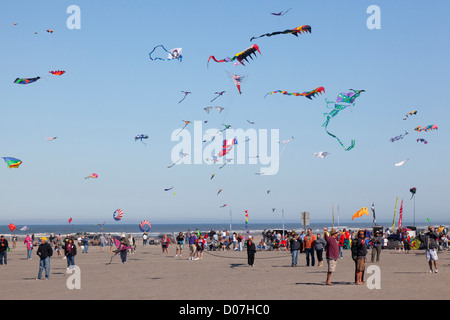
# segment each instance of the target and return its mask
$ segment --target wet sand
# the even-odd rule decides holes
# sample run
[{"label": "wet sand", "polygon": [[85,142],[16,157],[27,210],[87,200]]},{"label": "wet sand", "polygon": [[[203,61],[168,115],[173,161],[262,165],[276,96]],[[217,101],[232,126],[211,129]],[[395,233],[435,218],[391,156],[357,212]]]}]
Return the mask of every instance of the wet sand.
[{"label": "wet sand", "polygon": [[[107,246],[104,252],[100,252],[98,246],[89,246],[89,253],[82,253],[80,247],[74,261],[81,271],[80,289],[68,289],[66,282],[73,273],[67,273],[67,261],[57,257],[56,251],[51,259],[51,273],[50,280],[37,280],[39,259],[34,248],[31,261],[26,259],[26,247],[19,242],[16,249],[8,253],[8,264],[0,266],[1,286],[0,299],[5,300],[39,299],[128,300],[284,300],[348,299],[379,300],[395,299],[406,300],[447,299],[450,295],[450,252],[440,250],[438,264],[439,273],[428,274],[428,264],[423,250],[412,250],[410,254],[392,250],[383,250],[379,263],[370,263],[370,249],[367,256],[366,269],[373,264],[379,266],[381,277],[381,289],[370,289],[365,285],[354,285],[354,263],[351,259],[349,250],[344,251],[344,259],[338,260],[336,272],[332,274],[333,287],[325,285],[327,270],[326,260],[322,267],[306,267],[305,254],[300,254],[298,267],[291,267],[291,253],[284,251],[257,251],[254,267],[248,267],[246,251],[239,252],[233,251],[205,251],[203,259],[194,261],[188,260],[188,246],[185,245],[182,258],[175,259],[175,245],[169,245],[169,255],[163,255],[160,245],[142,246],[139,241],[136,253],[128,255],[127,264],[122,264],[118,254],[109,265],[112,255]],[[366,281],[372,275],[366,273]]]}]

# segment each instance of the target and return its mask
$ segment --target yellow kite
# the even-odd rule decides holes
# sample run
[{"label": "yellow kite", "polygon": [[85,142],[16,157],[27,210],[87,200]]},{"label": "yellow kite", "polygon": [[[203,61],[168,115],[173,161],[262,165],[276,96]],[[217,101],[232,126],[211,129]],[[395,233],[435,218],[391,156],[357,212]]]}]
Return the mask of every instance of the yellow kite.
[{"label": "yellow kite", "polygon": [[369,215],[368,209],[366,207],[362,207],[362,208],[353,214],[352,219],[353,220],[354,218],[358,218],[364,215],[364,214]]}]

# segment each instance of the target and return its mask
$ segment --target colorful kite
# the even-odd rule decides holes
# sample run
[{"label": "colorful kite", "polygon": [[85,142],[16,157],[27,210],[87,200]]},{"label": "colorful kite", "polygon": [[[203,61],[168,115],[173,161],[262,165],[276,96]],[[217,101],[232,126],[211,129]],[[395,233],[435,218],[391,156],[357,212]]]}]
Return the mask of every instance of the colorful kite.
[{"label": "colorful kite", "polygon": [[362,217],[364,215],[369,215],[368,209],[366,207],[362,207],[362,208],[353,214],[352,219]]},{"label": "colorful kite", "polygon": [[185,129],[187,125],[191,123],[191,121],[187,121],[183,120],[183,121],[185,124],[183,128],[178,132],[177,137],[179,134],[180,133]]},{"label": "colorful kite", "polygon": [[413,240],[412,238],[411,245],[411,249],[416,250],[418,250],[420,247],[421,243],[419,239],[418,238],[414,238]]},{"label": "colorful kite", "polygon": [[54,71],[49,71],[50,74],[51,72],[51,74],[59,76],[64,74],[65,72],[66,74],[66,71],[58,70]]},{"label": "colorful kite", "polygon": [[209,113],[211,109],[215,109],[218,110],[219,114],[220,113],[225,109],[223,107],[215,106],[211,106],[209,107],[205,107],[204,109],[209,115]]},{"label": "colorful kite", "polygon": [[94,173],[92,173],[92,174],[86,177],[85,178],[85,179],[92,178],[98,178],[98,174]]},{"label": "colorful kite", "polygon": [[173,189],[173,186],[169,188],[165,188],[164,191],[169,191]]},{"label": "colorful kite", "polygon": [[408,116],[412,115],[416,115],[417,113],[417,111],[412,111],[408,113],[407,113],[404,119],[403,117],[403,120],[405,120],[409,117]]},{"label": "colorful kite", "polygon": [[423,144],[427,144],[429,142],[425,140],[426,139],[420,138],[418,139],[417,140],[418,143],[419,141],[425,143]]},{"label": "colorful kite", "polygon": [[217,194],[218,195],[222,192],[222,188],[221,190],[220,188]]},{"label": "colorful kite", "polygon": [[9,224],[9,228],[11,232],[15,232],[13,231],[18,229],[17,228],[14,224],[10,223],[12,224]]},{"label": "colorful kite", "polygon": [[186,91],[182,91],[180,92],[184,93],[184,97],[177,103],[180,103],[185,99],[187,95],[193,93],[191,92]]},{"label": "colorful kite", "polygon": [[227,204],[223,204],[225,205],[220,206],[220,208],[223,208],[227,206]]},{"label": "colorful kite", "polygon": [[[327,120],[323,124],[322,126],[325,127],[327,134],[336,139],[346,152],[355,147],[355,141],[353,138],[351,141],[351,145],[346,148],[339,138],[335,135],[329,132],[327,128],[330,120],[339,114],[339,112],[343,110],[351,105],[355,106],[355,99],[363,92],[366,90],[360,90],[348,89],[354,91],[347,93],[342,93],[338,94],[336,102],[330,101],[327,99],[325,99],[327,104],[327,109],[329,104],[333,104],[333,110],[328,113],[325,113],[322,115],[327,116]],[[347,104],[337,104],[337,102],[342,103],[349,103]]]},{"label": "colorful kite", "polygon": [[248,62],[247,58],[249,58],[249,57],[253,60],[252,54],[254,54],[256,58],[256,52],[259,52],[261,55],[258,45],[255,44],[250,47],[241,52],[240,52],[236,54],[231,58],[227,57],[223,59],[219,60],[216,59],[215,56],[210,56],[207,63],[207,66],[209,66],[209,61],[212,59],[216,62],[220,63],[225,62],[231,62],[236,60],[245,67],[243,61]]},{"label": "colorful kite", "polygon": [[248,210],[245,210],[245,223],[246,233],[249,234],[248,223],[248,219],[249,215],[248,214]]},{"label": "colorful kite", "polygon": [[9,157],[3,157],[4,161],[5,161],[9,168],[18,168],[22,163],[22,161],[18,159]]},{"label": "colorful kite", "polygon": [[113,258],[122,251],[124,251],[134,249],[130,246],[128,246],[126,245],[121,243],[117,238],[113,236],[112,239],[116,247],[116,249],[115,251],[111,251],[111,253],[115,253],[115,255],[111,257],[109,264],[111,264]]},{"label": "colorful kite", "polygon": [[53,33],[53,30],[51,29],[45,30],[49,33]]},{"label": "colorful kite", "polygon": [[407,159],[405,160],[395,164],[396,167],[402,166],[410,159]]},{"label": "colorful kite", "polygon": [[210,178],[211,181],[214,177],[216,175],[213,173]]},{"label": "colorful kite", "polygon": [[143,232],[149,232],[151,228],[151,223],[149,221],[145,220],[144,220],[140,222],[139,227],[140,231]]},{"label": "colorful kite", "polygon": [[318,93],[322,94],[322,92],[326,92],[325,91],[324,87],[319,87],[315,89],[310,91],[301,93],[293,92],[292,93],[282,90],[278,90],[267,93],[264,97],[265,99],[266,97],[266,96],[270,94],[271,95],[277,93],[281,93],[285,95],[302,96],[303,96],[311,100],[312,100],[312,97],[315,97]]},{"label": "colorful kite", "polygon": [[311,26],[307,25],[303,25],[293,29],[289,29],[282,31],[280,31],[269,33],[264,34],[257,37],[252,37],[250,40],[250,42],[255,39],[257,39],[263,37],[270,37],[274,35],[285,34],[291,34],[297,37],[299,36],[297,35],[305,32],[306,33],[311,33]]},{"label": "colorful kite", "polygon": [[72,221],[72,218],[70,217],[68,220],[69,225]]},{"label": "colorful kite", "polygon": [[405,134],[402,134],[393,138],[390,139],[391,142],[395,142],[396,141],[404,138],[408,133],[409,132],[405,131]]},{"label": "colorful kite", "polygon": [[143,139],[148,139],[148,135],[141,134],[136,136],[135,137],[135,141],[140,140],[141,140],[141,142],[145,145],[146,145],[143,141]]},{"label": "colorful kite", "polygon": [[153,50],[149,53],[149,57],[152,61],[161,60],[161,61],[165,61],[165,59],[160,57],[154,57],[153,59],[152,55],[155,50],[160,47],[168,54],[168,56],[167,60],[177,60],[181,62],[182,62],[182,48],[176,48],[168,50],[162,45],[159,45],[153,48]]},{"label": "colorful kite", "polygon": [[235,84],[240,94],[242,93],[241,90],[241,84],[245,82],[246,82],[247,76],[244,76],[232,74],[227,71],[228,76],[230,77]]},{"label": "colorful kite", "polygon": [[215,92],[215,93],[217,96],[210,101],[212,102],[219,97],[223,95],[226,91],[223,91],[219,92]]},{"label": "colorful kite", "polygon": [[237,139],[235,138],[231,140],[224,140],[223,143],[222,149],[219,153],[218,156],[221,157],[225,155],[230,152],[233,146],[234,145],[238,144]]},{"label": "colorful kite", "polygon": [[292,9],[292,8],[287,9],[289,10],[278,12],[280,13],[271,13],[272,15],[277,16],[282,16],[286,14],[286,13]]},{"label": "colorful kite", "polygon": [[114,211],[113,216],[114,220],[118,221],[122,219],[123,215],[123,211],[120,209],[118,209]]},{"label": "colorful kite", "polygon": [[48,137],[44,139],[48,141],[52,141],[58,138],[56,137]]},{"label": "colorful kite", "polygon": [[429,125],[425,127],[423,127],[419,126],[414,129],[416,131],[420,132],[424,131],[426,132],[430,130],[438,130],[438,126],[436,125]]},{"label": "colorful kite", "polygon": [[35,82],[40,79],[39,75],[38,77],[32,78],[16,78],[14,82],[14,83],[19,84],[27,84]]}]

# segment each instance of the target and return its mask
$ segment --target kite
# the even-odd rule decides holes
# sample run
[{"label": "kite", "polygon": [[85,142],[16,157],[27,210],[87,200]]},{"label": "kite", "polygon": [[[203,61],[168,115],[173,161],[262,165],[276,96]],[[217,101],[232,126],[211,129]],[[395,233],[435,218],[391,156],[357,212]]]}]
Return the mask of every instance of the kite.
[{"label": "kite", "polygon": [[68,221],[68,223],[71,223],[72,222],[72,218],[69,218]]},{"label": "kite", "polygon": [[423,127],[419,126],[414,129],[416,131],[420,132],[424,131],[426,132],[430,130],[438,130],[438,126],[436,125],[429,125],[425,127]]},{"label": "kite", "polygon": [[120,209],[118,209],[114,211],[113,216],[114,220],[118,221],[122,219],[123,215],[123,211]]},{"label": "kite", "polygon": [[111,251],[111,253],[115,253],[115,254],[111,259],[109,263],[110,265],[111,263],[113,258],[122,251],[124,251],[134,249],[130,246],[128,246],[126,245],[121,243],[117,238],[113,236],[112,238],[115,245],[117,249],[115,251]]},{"label": "kite", "polygon": [[232,147],[238,143],[236,138],[235,138],[230,141],[231,140],[224,140],[223,143],[222,149],[219,153],[218,156],[221,157],[225,155],[231,151]]},{"label": "kite", "polygon": [[226,91],[222,91],[220,92],[216,92],[214,93],[218,95],[210,101],[212,102],[219,97],[223,95]]},{"label": "kite", "polygon": [[52,141],[58,138],[56,137],[48,137],[44,139],[48,141]]},{"label": "kite", "polygon": [[425,140],[426,139],[420,138],[418,139],[417,140],[418,143],[419,141],[425,143],[423,144],[427,144],[429,142]]},{"label": "kite", "polygon": [[277,208],[272,208],[272,212],[274,213],[276,209]]},{"label": "kite", "polygon": [[293,135],[292,137],[284,140],[278,143],[283,143],[284,145],[280,153],[280,157],[281,155],[284,151],[286,147],[287,143],[288,143],[294,140],[294,139]]},{"label": "kite", "polygon": [[26,226],[22,227],[20,230],[22,231],[26,231],[30,229]]},{"label": "kite", "polygon": [[412,193],[411,199],[415,196],[417,189],[414,187],[410,189],[411,195]]},{"label": "kite", "polygon": [[412,111],[408,113],[407,113],[405,117],[405,118],[402,119],[405,120],[407,119],[409,115],[416,115],[417,113],[417,111]]},{"label": "kite", "polygon": [[178,132],[177,137],[179,134],[180,133],[184,130],[187,125],[191,123],[191,121],[187,121],[183,120],[184,123],[185,121],[185,124],[183,128]]},{"label": "kite", "polygon": [[232,74],[227,71],[228,76],[230,77],[235,84],[240,94],[242,93],[241,90],[241,84],[245,82],[247,78],[247,76],[243,76]]},{"label": "kite", "polygon": [[234,159],[224,159],[227,161],[220,167],[218,168],[221,169],[227,164],[233,160]]},{"label": "kite", "polygon": [[280,13],[270,13],[273,15],[278,16],[282,16],[286,14],[286,13],[292,9],[292,8],[287,9],[289,10],[278,12]]},{"label": "kite", "polygon": [[253,125],[256,123],[248,120],[247,121],[247,122]]},{"label": "kite", "polygon": [[305,32],[308,33],[308,32],[311,33],[311,26],[307,25],[303,25],[293,29],[289,29],[282,31],[280,31],[269,33],[264,34],[257,37],[252,37],[250,40],[250,42],[255,39],[257,39],[263,37],[270,37],[274,35],[285,34],[291,34],[297,37],[299,36],[297,35]]},{"label": "kite", "polygon": [[277,93],[281,93],[285,95],[302,96],[303,96],[311,100],[312,100],[312,97],[315,97],[318,93],[322,94],[322,92],[326,92],[325,91],[324,87],[319,87],[310,91],[301,93],[293,92],[291,93],[286,91],[280,90],[273,91],[268,93],[264,96],[264,99],[267,95],[271,94],[270,95]]},{"label": "kite", "polygon": [[50,74],[51,72],[51,74],[59,76],[64,74],[66,71],[58,70],[54,71],[49,71]]},{"label": "kite", "polygon": [[165,59],[160,57],[158,57],[152,58],[152,53],[159,47],[161,47],[164,51],[168,53],[168,57],[167,60],[179,60],[181,63],[182,59],[182,48],[176,48],[168,50],[162,45],[157,45],[159,46],[154,47],[152,51],[149,54],[149,58],[153,61],[158,60],[165,61]]},{"label": "kite", "polygon": [[145,220],[141,221],[139,225],[139,230],[140,228],[141,232],[146,232],[150,231],[151,227],[151,223],[149,221]]},{"label": "kite", "polygon": [[53,33],[53,30],[51,29],[45,30],[49,33]]},{"label": "kite", "polygon": [[390,139],[391,142],[395,142],[396,141],[404,138],[408,133],[409,132],[405,131],[405,134],[402,134],[393,138]]},{"label": "kite", "polygon": [[210,178],[211,181],[214,177],[216,175],[213,173]]},{"label": "kite", "polygon": [[245,67],[243,61],[248,62],[247,58],[249,58],[249,57],[253,60],[252,54],[254,54],[256,58],[256,52],[259,52],[261,55],[258,45],[254,44],[243,51],[236,54],[231,58],[227,57],[223,59],[219,60],[216,59],[215,56],[210,56],[207,63],[207,66],[209,66],[209,61],[212,59],[216,62],[220,63],[225,62],[231,62],[236,60]]},{"label": "kite", "polygon": [[173,186],[169,188],[165,188],[164,191],[169,191],[173,189]]},{"label": "kite", "polygon": [[[329,104],[333,104],[333,110],[328,113],[325,113],[322,115],[327,116],[327,120],[323,124],[322,126],[325,127],[327,134],[336,139],[346,152],[355,147],[355,141],[353,138],[351,141],[351,145],[346,148],[339,138],[335,135],[329,132],[327,128],[330,120],[339,114],[339,112],[343,110],[351,105],[355,106],[355,99],[363,92],[366,90],[360,90],[348,89],[354,91],[347,93],[340,93],[338,94],[336,102],[329,101],[328,99],[325,99],[328,107]],[[347,104],[337,104],[337,102],[342,103],[349,103]]]},{"label": "kite", "polygon": [[10,223],[12,224],[9,224],[9,229],[12,231],[10,232],[15,232],[13,231],[18,229],[17,228],[14,224]]},{"label": "kite", "polygon": [[220,208],[223,208],[227,206],[227,204],[223,204],[225,205],[220,206]]},{"label": "kite", "polygon": [[222,188],[221,190],[220,188],[217,194],[218,195],[222,192]]},{"label": "kite", "polygon": [[249,234],[248,225],[248,210],[245,210],[245,223],[246,233]]},{"label": "kite", "polygon": [[411,245],[411,249],[416,250],[420,248],[421,243],[419,239],[418,238],[414,238],[413,240],[412,238]]},{"label": "kite", "polygon": [[266,194],[269,194],[271,191],[272,190],[266,190]]},{"label": "kite", "polygon": [[184,97],[177,103],[180,103],[185,99],[187,95],[192,93],[193,92],[184,91],[180,91],[184,93]]},{"label": "kite", "polygon": [[180,153],[180,158],[171,165],[167,167],[170,168],[172,167],[186,156],[189,154],[186,153]]},{"label": "kite", "polygon": [[85,178],[85,179],[92,178],[98,178],[98,174],[94,173],[92,173],[92,174],[86,177]]},{"label": "kite", "polygon": [[40,79],[39,75],[38,77],[32,78],[16,78],[14,82],[14,83],[19,84],[27,84],[35,82]]},{"label": "kite", "polygon": [[405,160],[395,164],[396,167],[398,167],[403,165],[410,159],[407,159]]},{"label": "kite", "polygon": [[313,153],[314,158],[315,157],[318,157],[323,159],[328,155],[331,153],[325,151],[321,151],[317,153]]},{"label": "kite", "polygon": [[368,209],[366,207],[362,207],[362,208],[353,214],[352,219],[362,217],[364,214],[369,215]]},{"label": "kite", "polygon": [[9,157],[3,157],[4,161],[5,161],[9,168],[18,168],[22,163],[22,161],[18,159]]},{"label": "kite", "polygon": [[224,127],[225,128],[219,131],[224,131],[232,127],[230,126],[232,125],[222,124]]},{"label": "kite", "polygon": [[205,107],[204,109],[209,115],[209,113],[211,109],[215,109],[218,110],[219,113],[221,113],[225,108],[217,106],[212,106],[208,107]]},{"label": "kite", "polygon": [[141,140],[142,144],[143,142],[145,146],[146,145],[143,141],[143,139],[148,139],[148,135],[141,134],[136,136],[135,137],[135,141],[140,140]]}]

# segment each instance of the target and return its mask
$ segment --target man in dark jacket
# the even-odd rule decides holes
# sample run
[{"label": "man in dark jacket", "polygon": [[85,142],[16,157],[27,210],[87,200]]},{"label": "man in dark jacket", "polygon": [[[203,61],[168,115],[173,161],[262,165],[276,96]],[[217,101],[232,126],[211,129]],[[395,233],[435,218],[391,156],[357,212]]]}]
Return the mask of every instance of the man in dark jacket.
[{"label": "man in dark jacket", "polygon": [[37,253],[37,254],[40,258],[39,266],[39,270],[37,280],[40,280],[42,277],[42,273],[45,268],[45,279],[47,280],[49,279],[50,271],[50,257],[52,256],[53,252],[51,245],[47,242],[47,238],[43,237],[42,239],[41,237],[41,243],[38,248]]},{"label": "man in dark jacket", "polygon": [[253,240],[252,236],[249,236],[249,238],[247,242],[247,247],[248,263],[252,268],[254,264],[255,255],[256,251],[256,247],[253,241]]},{"label": "man in dark jacket", "polygon": [[1,234],[0,241],[0,265],[7,264],[7,256],[8,242],[6,238],[2,235]]},{"label": "man in dark jacket", "polygon": [[355,262],[355,284],[359,285],[364,284],[364,280],[365,260],[367,253],[367,247],[365,241],[365,230],[358,230],[356,239],[352,242],[352,257]]},{"label": "man in dark jacket", "polygon": [[434,231],[432,226],[428,226],[428,232],[423,235],[419,235],[419,240],[423,243],[425,250],[427,260],[429,264],[429,272],[433,274],[433,270],[432,266],[434,260],[435,273],[439,272],[438,271],[437,262],[438,258],[437,253],[438,246],[437,239],[439,239],[440,235],[435,231]]},{"label": "man in dark jacket", "polygon": [[298,235],[299,234],[294,234],[294,237],[291,239],[290,244],[290,249],[292,257],[292,262],[291,266],[294,267],[297,265],[298,260],[299,252],[302,246],[302,242]]},{"label": "man in dark jacket", "polygon": [[331,229],[330,236],[328,236],[327,228],[324,228],[324,238],[326,242],[326,256],[328,267],[326,284],[329,285],[333,285],[330,281],[331,276],[332,272],[335,272],[336,268],[337,260],[340,254],[339,249],[339,245],[337,239],[339,235],[337,231],[335,229]]},{"label": "man in dark jacket", "polygon": [[380,257],[381,253],[382,245],[382,238],[379,231],[376,231],[374,235],[371,239],[370,241],[372,244],[373,245],[371,255],[371,262],[374,263],[375,261],[375,255],[376,257],[376,262],[379,262]]}]

